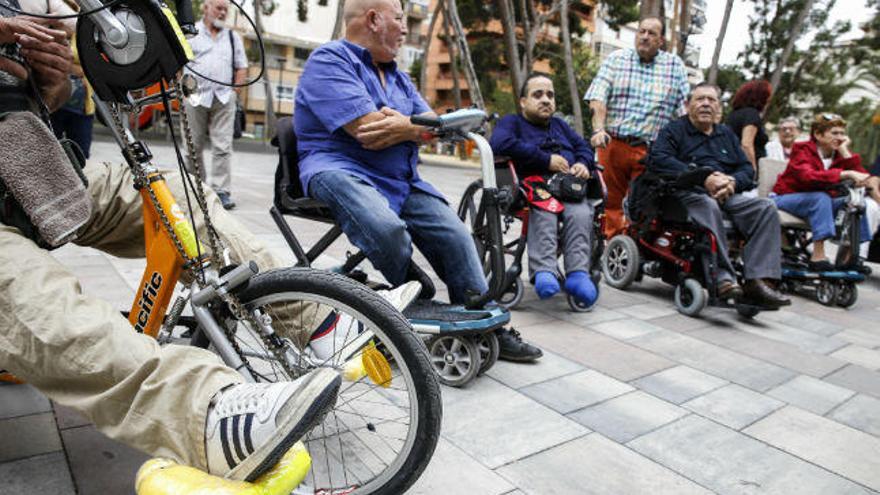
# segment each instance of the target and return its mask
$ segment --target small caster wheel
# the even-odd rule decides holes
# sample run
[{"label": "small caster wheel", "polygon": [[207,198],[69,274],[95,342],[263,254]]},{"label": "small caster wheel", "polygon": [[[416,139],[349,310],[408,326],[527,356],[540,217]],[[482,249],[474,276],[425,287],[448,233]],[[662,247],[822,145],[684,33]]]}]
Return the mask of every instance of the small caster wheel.
[{"label": "small caster wheel", "polygon": [[470,337],[448,336],[434,336],[427,344],[432,365],[441,383],[449,386],[460,387],[468,383],[477,376],[481,365],[480,352],[475,342]]},{"label": "small caster wheel", "polygon": [[838,286],[832,282],[827,280],[819,283],[819,284],[816,288],[816,298],[819,303],[828,306],[834,305],[837,300]]},{"label": "small caster wheel", "polygon": [[856,284],[849,282],[843,282],[837,287],[836,303],[839,307],[848,308],[854,305],[858,298],[858,290]]},{"label": "small caster wheel", "polygon": [[595,306],[595,302],[590,305],[583,303],[579,301],[572,295],[568,293],[567,298],[568,305],[569,305],[573,312],[588,312],[592,311]]},{"label": "small caster wheel", "polygon": [[524,294],[524,285],[520,277],[516,277],[513,282],[506,292],[498,299],[498,304],[506,309],[514,309],[521,301]]},{"label": "small caster wheel", "polygon": [[692,278],[687,278],[680,284],[676,286],[674,294],[674,300],[676,308],[680,313],[689,316],[697,316],[707,304],[707,295],[701,284],[696,280]]},{"label": "small caster wheel", "polygon": [[489,370],[497,361],[500,354],[500,345],[497,336],[494,331],[481,333],[472,337],[479,351],[481,361],[481,365],[478,372],[478,376],[483,374]]}]

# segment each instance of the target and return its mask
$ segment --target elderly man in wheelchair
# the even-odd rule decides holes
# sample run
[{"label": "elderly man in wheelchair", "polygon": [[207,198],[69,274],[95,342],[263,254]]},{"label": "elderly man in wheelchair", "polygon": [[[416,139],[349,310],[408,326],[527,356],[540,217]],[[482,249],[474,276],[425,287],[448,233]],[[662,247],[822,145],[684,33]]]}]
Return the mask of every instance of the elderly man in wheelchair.
[{"label": "elderly man in wheelchair", "polygon": [[[412,123],[409,117],[435,115],[404,72],[398,70],[394,60],[407,26],[399,21],[401,6],[396,0],[366,1],[356,0],[347,3],[345,8],[346,38],[322,46],[311,54],[298,84],[294,116],[301,183],[305,194],[325,204],[332,217],[351,242],[364,253],[390,284],[398,286],[410,279],[414,243],[449,289],[450,303],[469,304],[486,298],[489,288],[471,236],[442,195],[430,184],[420,178],[417,167],[418,146],[429,129]],[[520,361],[536,360],[542,353],[538,348],[523,342],[514,330],[498,329],[500,357]]]},{"label": "elderly man in wheelchair", "polygon": [[747,238],[742,252],[744,287],[739,286],[726,242],[717,242],[718,264],[715,289],[719,299],[745,300],[758,306],[774,308],[790,304],[790,300],[778,292],[771,284],[781,277],[780,226],[777,211],[772,201],[765,198],[750,198],[740,194],[754,187],[754,173],[735,136],[729,128],[715,123],[720,111],[719,89],[713,85],[702,83],[694,88],[687,102],[688,115],[669,124],[662,130],[650,151],[648,170],[659,175],[678,176],[696,170],[701,176],[696,180],[697,188],[675,192],[675,197],[685,208],[690,221],[711,231],[716,240],[727,240],[724,219],[729,218],[736,230]]},{"label": "elderly man in wheelchair", "polygon": [[[520,96],[522,115],[507,115],[497,123],[490,142],[496,156],[507,156],[512,160],[516,174],[525,189],[529,209],[527,242],[529,255],[529,273],[537,294],[542,300],[551,297],[561,290],[560,279],[564,281],[565,290],[581,306],[591,308],[598,298],[597,288],[591,277],[593,224],[594,209],[590,202],[586,201],[587,179],[597,173],[593,158],[593,149],[562,119],[553,116],[556,107],[553,81],[544,73],[533,73],[524,82]],[[565,264],[564,276],[557,273],[558,233],[560,221],[562,250]]]}]

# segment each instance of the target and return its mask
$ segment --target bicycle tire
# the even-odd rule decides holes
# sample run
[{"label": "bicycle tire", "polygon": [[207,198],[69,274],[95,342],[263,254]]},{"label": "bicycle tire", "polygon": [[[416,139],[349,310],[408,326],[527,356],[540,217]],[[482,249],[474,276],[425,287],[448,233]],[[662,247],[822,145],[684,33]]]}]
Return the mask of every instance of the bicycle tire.
[{"label": "bicycle tire", "polygon": [[[237,296],[244,308],[276,308],[297,301],[313,304],[326,304],[342,314],[358,316],[358,324],[365,324],[374,334],[373,341],[378,341],[384,355],[391,355],[410,396],[408,413],[410,421],[401,451],[372,479],[350,486],[345,459],[349,448],[355,456],[362,445],[355,445],[362,435],[388,428],[400,428],[397,420],[362,414],[342,409],[358,398],[345,399],[347,390],[355,389],[350,395],[361,394],[359,386],[367,384],[368,394],[381,394],[380,385],[371,386],[365,377],[346,388],[350,382],[344,382],[337,404],[326,416],[323,424],[315,428],[304,440],[313,460],[310,476],[315,493],[345,493],[379,495],[403,493],[418,479],[430,461],[439,438],[442,413],[439,384],[421,342],[405,318],[378,294],[365,286],[336,273],[297,267],[270,271],[256,275]],[[324,486],[317,470],[326,466],[328,484],[333,485],[336,465],[341,460],[345,486]],[[356,416],[366,421],[366,429],[341,430],[339,416]],[[262,371],[257,381],[287,378],[291,374],[286,372],[268,377]],[[328,445],[328,428],[333,432],[334,426],[339,445]],[[254,363],[254,354],[243,348],[240,356]],[[316,364],[340,367],[342,363],[325,362]],[[396,400],[386,399],[392,409],[398,407]],[[350,434],[352,445],[342,442],[346,434]],[[364,400],[377,409],[376,402]],[[313,445],[316,440],[323,440],[322,445]],[[243,334],[239,340],[245,340],[248,336]],[[235,335],[242,333],[239,326]],[[387,419],[385,423],[375,419]],[[353,478],[361,479],[351,472]]]}]

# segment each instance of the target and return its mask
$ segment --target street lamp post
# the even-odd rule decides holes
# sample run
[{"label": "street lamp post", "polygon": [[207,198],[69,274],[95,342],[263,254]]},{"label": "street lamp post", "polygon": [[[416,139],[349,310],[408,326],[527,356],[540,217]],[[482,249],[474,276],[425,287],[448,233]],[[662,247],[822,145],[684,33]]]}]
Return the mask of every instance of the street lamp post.
[{"label": "street lamp post", "polygon": [[277,99],[278,103],[278,107],[276,113],[280,115],[281,111],[281,103],[282,99],[281,97],[281,93],[283,86],[283,73],[284,65],[286,62],[286,57],[280,56],[276,56],[275,58],[278,68],[279,73],[278,92],[278,97]]}]

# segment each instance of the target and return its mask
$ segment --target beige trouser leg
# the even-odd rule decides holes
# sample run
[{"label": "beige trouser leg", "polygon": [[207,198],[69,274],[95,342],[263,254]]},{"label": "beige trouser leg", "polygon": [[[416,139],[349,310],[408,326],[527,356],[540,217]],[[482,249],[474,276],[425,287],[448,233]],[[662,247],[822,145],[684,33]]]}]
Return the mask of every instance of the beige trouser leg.
[{"label": "beige trouser leg", "polygon": [[[185,109],[192,133],[195,154],[201,165],[201,177],[208,182],[215,191],[225,193],[231,193],[231,160],[233,148],[233,140],[234,120],[237,98],[233,91],[227,103],[223,103],[214,96],[210,107],[185,105]],[[206,140],[210,142],[212,155],[210,174],[208,174],[203,152]],[[188,171],[193,174],[193,167],[189,165]]]},{"label": "beige trouser leg", "polygon": [[[84,412],[104,434],[154,455],[167,456],[197,467],[206,468],[204,445],[205,416],[210,399],[219,389],[242,380],[237,373],[223,365],[215,355],[201,349],[171,345],[160,347],[152,338],[137,334],[115,308],[101,300],[83,295],[77,279],[48,253],[10,227],[0,224],[0,366],[31,383],[57,402]],[[93,200],[93,219],[82,229],[78,244],[95,246],[118,256],[143,257],[143,226],[140,197],[131,184],[130,174],[124,166],[92,163],[85,170],[90,180],[89,190]],[[208,195],[213,220],[235,256],[256,260],[263,268],[281,265],[240,223],[225,212],[213,192]],[[182,198],[180,174],[168,174],[169,184],[177,197]],[[195,222],[204,236],[200,215]]]}]

